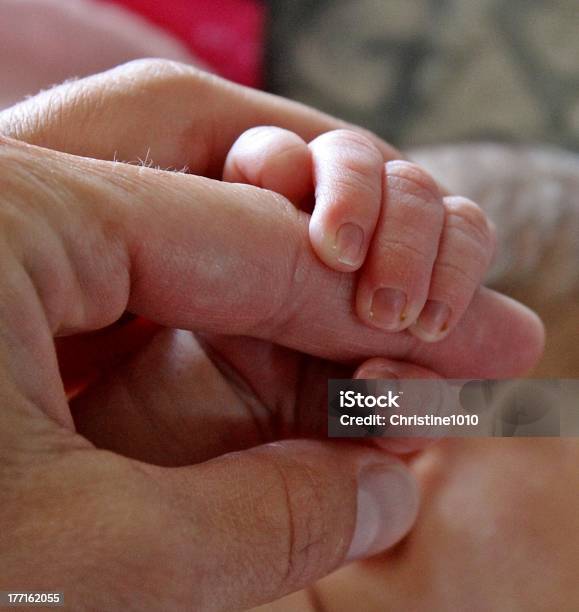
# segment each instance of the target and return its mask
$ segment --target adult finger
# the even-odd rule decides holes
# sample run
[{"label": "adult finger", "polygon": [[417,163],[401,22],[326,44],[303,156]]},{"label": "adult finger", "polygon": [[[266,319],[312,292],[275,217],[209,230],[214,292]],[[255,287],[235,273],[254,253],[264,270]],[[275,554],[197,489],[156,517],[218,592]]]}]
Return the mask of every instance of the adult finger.
[{"label": "adult finger", "polygon": [[55,87],[0,113],[0,133],[37,145],[83,156],[109,160],[140,161],[165,168],[187,168],[194,173],[220,177],[227,153],[240,134],[251,127],[263,125],[278,126],[294,132],[308,142],[323,132],[344,127],[363,132],[381,151],[385,160],[400,158],[401,154],[394,148],[367,131],[295,102],[237,85],[192,67],[166,60],[146,59],[130,62],[106,72]]}]

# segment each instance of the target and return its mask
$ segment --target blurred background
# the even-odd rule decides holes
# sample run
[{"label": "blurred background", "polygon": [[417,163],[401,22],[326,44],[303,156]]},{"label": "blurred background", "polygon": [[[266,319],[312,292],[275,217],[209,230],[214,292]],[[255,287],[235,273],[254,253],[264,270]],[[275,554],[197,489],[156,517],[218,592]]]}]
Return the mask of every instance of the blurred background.
[{"label": "blurred background", "polygon": [[404,147],[453,141],[482,140],[550,143],[579,150],[579,1],[568,0],[300,0],[289,2],[275,0],[270,2],[271,28],[268,33],[268,86],[286,96],[296,98],[363,125]]},{"label": "blurred background", "polygon": [[485,208],[498,226],[500,250],[487,282],[537,309],[549,327],[547,353],[537,375],[560,377],[579,375],[579,0],[181,0],[0,0],[0,109],[67,79],[81,77],[139,57],[163,57],[199,65],[237,82],[299,100],[375,131],[427,167],[451,191],[470,196]]}]

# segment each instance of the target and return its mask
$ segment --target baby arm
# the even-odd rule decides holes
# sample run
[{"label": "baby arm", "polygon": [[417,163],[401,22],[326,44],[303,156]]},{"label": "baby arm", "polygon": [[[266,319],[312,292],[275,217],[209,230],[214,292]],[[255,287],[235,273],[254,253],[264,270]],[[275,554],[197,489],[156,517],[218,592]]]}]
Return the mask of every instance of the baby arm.
[{"label": "baby arm", "polygon": [[344,272],[359,272],[355,306],[358,317],[367,324],[391,332],[407,330],[427,343],[441,340],[453,329],[467,308],[489,265],[495,244],[493,228],[480,208],[470,200],[456,196],[443,196],[436,182],[419,166],[403,160],[384,163],[382,156],[373,143],[361,133],[347,130],[326,132],[308,144],[292,132],[276,127],[265,126],[250,129],[241,135],[231,148],[224,167],[224,180],[250,184],[281,193],[298,207],[311,211],[310,238],[312,246],[319,258],[332,269]]}]

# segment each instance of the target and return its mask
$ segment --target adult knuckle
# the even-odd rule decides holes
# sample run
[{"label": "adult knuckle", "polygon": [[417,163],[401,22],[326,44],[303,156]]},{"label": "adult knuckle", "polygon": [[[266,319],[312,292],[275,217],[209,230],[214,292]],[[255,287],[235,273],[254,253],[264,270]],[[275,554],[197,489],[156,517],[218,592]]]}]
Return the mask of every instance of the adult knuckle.
[{"label": "adult knuckle", "polygon": [[136,93],[140,96],[143,92],[178,97],[202,97],[203,92],[210,91],[212,86],[218,77],[195,67],[172,60],[153,58],[143,58],[129,61],[107,73],[111,86],[116,92],[120,82],[125,93]]},{"label": "adult knuckle", "polygon": [[107,73],[110,90],[108,100],[123,99],[133,104],[135,97],[148,96],[152,105],[162,103],[166,106],[170,102],[177,102],[177,108],[189,103],[197,108],[210,107],[215,104],[215,94],[224,90],[224,81],[218,76],[189,65],[170,60],[162,59],[149,58],[133,60]]},{"label": "adult knuckle", "polygon": [[171,60],[160,58],[142,58],[129,61],[119,67],[119,71],[129,74],[132,78],[150,80],[162,80],[180,75],[187,71],[188,67],[184,64]]}]

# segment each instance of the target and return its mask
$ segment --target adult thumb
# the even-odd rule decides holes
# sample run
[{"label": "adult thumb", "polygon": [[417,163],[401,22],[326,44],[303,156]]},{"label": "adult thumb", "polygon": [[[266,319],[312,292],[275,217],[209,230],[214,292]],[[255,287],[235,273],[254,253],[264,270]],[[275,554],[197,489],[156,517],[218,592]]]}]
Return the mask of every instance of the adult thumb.
[{"label": "adult thumb", "polygon": [[419,497],[416,481],[402,462],[384,453],[361,445],[298,440],[273,443],[242,452],[229,454],[197,466],[164,470],[163,481],[179,493],[181,520],[172,525],[183,536],[187,534],[190,566],[199,570],[199,575],[192,576],[190,600],[194,609],[205,610],[243,609],[273,600],[304,587],[347,562],[377,554],[393,546],[408,532],[416,519]]}]

